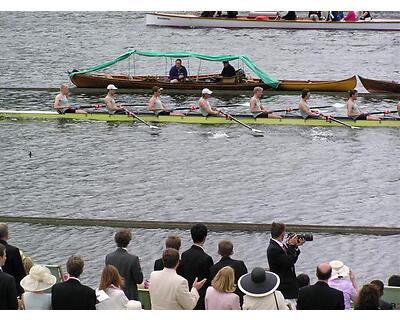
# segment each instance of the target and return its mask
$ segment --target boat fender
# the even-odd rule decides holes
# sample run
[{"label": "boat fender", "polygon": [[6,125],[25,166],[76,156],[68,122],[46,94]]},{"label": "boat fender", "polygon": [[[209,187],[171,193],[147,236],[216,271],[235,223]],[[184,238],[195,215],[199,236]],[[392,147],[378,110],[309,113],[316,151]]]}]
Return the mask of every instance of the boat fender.
[{"label": "boat fender", "polygon": [[255,20],[261,21],[265,21],[269,19],[268,18],[267,16],[256,16]]}]

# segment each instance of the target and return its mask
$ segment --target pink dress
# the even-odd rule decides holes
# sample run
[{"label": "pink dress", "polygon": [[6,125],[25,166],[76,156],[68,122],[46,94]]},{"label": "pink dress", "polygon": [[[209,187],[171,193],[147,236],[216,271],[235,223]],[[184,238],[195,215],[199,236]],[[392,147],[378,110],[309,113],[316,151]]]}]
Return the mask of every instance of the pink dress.
[{"label": "pink dress", "polygon": [[239,296],[234,293],[229,293],[221,292],[217,290],[211,286],[207,288],[205,299],[205,310],[240,310],[240,303]]},{"label": "pink dress", "polygon": [[357,18],[355,11],[348,11],[347,15],[344,18],[345,21],[350,22],[354,22],[358,19]]}]

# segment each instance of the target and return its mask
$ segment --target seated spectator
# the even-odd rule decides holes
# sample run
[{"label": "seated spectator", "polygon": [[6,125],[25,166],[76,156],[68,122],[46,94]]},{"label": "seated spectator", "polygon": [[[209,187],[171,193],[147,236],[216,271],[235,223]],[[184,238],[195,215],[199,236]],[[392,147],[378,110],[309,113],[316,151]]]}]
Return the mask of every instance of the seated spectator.
[{"label": "seated spectator", "polygon": [[264,270],[263,268],[257,267],[252,270],[252,272],[242,276],[238,281],[238,285],[241,291],[245,294],[244,297],[243,310],[288,310],[288,306],[286,305],[284,297],[281,292],[277,290],[280,282],[279,276],[274,273]]},{"label": "seated spectator", "polygon": [[238,295],[234,293],[235,289],[234,278],[234,271],[231,267],[227,266],[218,271],[218,272],[212,281],[211,286],[207,288],[205,299],[205,310],[240,310],[240,300]]},{"label": "seated spectator", "polygon": [[198,290],[205,284],[206,278],[199,282],[197,280],[197,276],[195,279],[190,290],[186,279],[176,273],[176,269],[179,263],[179,252],[175,249],[169,248],[164,251],[162,259],[163,259],[164,270],[159,271],[153,271],[150,276],[150,281],[149,290],[152,308],[152,310],[192,310],[196,305],[199,298],[199,294]]},{"label": "seated spectator", "polygon": [[193,242],[191,248],[182,253],[181,259],[182,267],[182,276],[188,281],[189,289],[197,277],[200,280],[206,280],[204,286],[200,287],[199,292],[200,297],[195,308],[201,310],[205,310],[204,300],[206,291],[211,282],[210,268],[213,264],[213,259],[204,251],[203,246],[207,237],[207,227],[203,224],[196,224],[191,229],[191,235]]},{"label": "seated spectator", "polygon": [[359,19],[362,20],[372,20],[372,17],[369,11],[362,11],[361,15]]},{"label": "seated spectator", "polygon": [[393,309],[393,305],[387,302],[382,299],[384,292],[384,284],[382,281],[378,280],[374,280],[369,283],[373,285],[378,289],[380,298],[379,299],[379,308],[382,310],[391,310]]},{"label": "seated spectator", "polygon": [[[181,245],[181,240],[179,236],[175,235],[169,235],[165,242],[165,249],[171,248],[175,249],[179,252]],[[157,259],[154,264],[154,271],[158,271],[163,270],[164,266],[163,263],[162,258],[158,259]],[[180,274],[180,264],[177,269],[177,273]]]},{"label": "seated spectator", "polygon": [[185,80],[187,78],[188,74],[188,73],[186,69],[182,64],[182,60],[180,59],[176,59],[175,64],[170,70],[169,75],[169,79],[171,83],[174,83]]},{"label": "seated spectator", "polygon": [[25,291],[22,296],[22,300],[25,310],[51,310],[51,294],[43,292],[52,287],[56,282],[56,277],[52,275],[50,271],[47,267],[39,265],[35,265],[29,270],[29,274],[22,279],[20,283],[22,287]]},{"label": "seated spectator", "polygon": [[298,287],[300,288],[310,285],[310,279],[308,275],[303,273],[304,274],[300,274],[295,278],[297,279]]},{"label": "seated spectator", "polygon": [[343,19],[344,21],[349,22],[355,22],[357,20],[357,16],[355,12],[356,11],[348,11],[346,16]]},{"label": "seated spectator", "polygon": [[378,310],[380,305],[379,300],[380,296],[379,295],[379,290],[374,285],[370,284],[367,284],[363,286],[359,292],[357,301],[356,302],[354,309],[357,310]]},{"label": "seated spectator", "polygon": [[221,257],[220,261],[219,261],[214,265],[210,268],[210,272],[211,280],[213,280],[216,274],[224,267],[229,266],[234,269],[234,283],[236,286],[235,294],[239,296],[241,306],[243,303],[243,294],[237,286],[238,280],[241,276],[247,273],[247,268],[243,261],[239,260],[232,259],[231,257],[233,254],[233,245],[231,241],[225,240],[221,240],[218,245],[218,253]]},{"label": "seated spectator", "polygon": [[122,229],[115,234],[114,239],[117,245],[117,249],[113,252],[107,255],[105,261],[105,265],[111,265],[115,266],[119,273],[123,277],[124,281],[122,288],[126,296],[130,300],[138,300],[138,294],[137,285],[143,283],[143,275],[140,264],[139,258],[135,255],[128,253],[127,247],[132,239],[132,234],[130,230],[126,229]]},{"label": "seated spectator", "polygon": [[18,310],[18,304],[16,287],[14,277],[11,275],[3,271],[3,268],[7,259],[7,254],[5,245],[0,244],[0,310]]},{"label": "seated spectator", "polygon": [[127,309],[128,299],[125,294],[121,288],[123,283],[123,281],[118,271],[114,266],[110,265],[106,265],[102,272],[100,283],[98,290],[103,290],[107,294],[109,298],[97,304],[96,307],[97,310],[123,310]]},{"label": "seated spectator", "polygon": [[344,14],[343,11],[329,11],[326,20],[329,21],[340,21],[344,18]]},{"label": "seated spectator", "polygon": [[221,76],[224,77],[234,77],[236,76],[236,72],[233,66],[231,65],[230,65],[229,61],[223,61],[223,66],[224,66],[222,71],[221,72]]},{"label": "seated spectator", "polygon": [[220,17],[222,15],[222,11],[204,11],[201,13],[201,17]]},{"label": "seated spectator", "polygon": [[329,287],[328,282],[329,278],[331,277],[332,269],[329,263],[321,263],[317,268],[316,273],[318,281],[313,285],[307,286],[300,289],[297,304],[297,310],[343,310],[345,306],[343,292],[333,288]]},{"label": "seated spectator", "polygon": [[392,275],[388,280],[388,286],[400,287],[400,275]]},{"label": "seated spectator", "polygon": [[3,271],[9,274],[14,277],[16,289],[17,289],[17,295],[20,296],[22,295],[23,291],[22,287],[20,286],[20,282],[26,275],[26,273],[22,261],[22,259],[19,248],[13,246],[8,243],[9,237],[8,227],[7,224],[1,223],[0,226],[0,244],[3,244],[6,248],[7,255],[7,259],[3,267],[2,266]]},{"label": "seated spectator", "polygon": [[230,18],[236,18],[238,14],[238,11],[227,11],[227,17]]},{"label": "seated spectator", "polygon": [[296,12],[294,11],[288,11],[287,14],[282,17],[283,20],[296,20],[297,18]]},{"label": "seated spectator", "polygon": [[332,261],[329,263],[332,269],[332,273],[331,277],[328,282],[329,286],[338,290],[342,291],[344,296],[345,308],[346,310],[350,309],[350,303],[352,302],[354,303],[357,297],[357,287],[354,274],[351,269],[347,266],[341,261]]},{"label": "seated spectator", "polygon": [[322,20],[322,12],[320,11],[310,11],[309,10],[308,17],[314,21]]},{"label": "seated spectator", "polygon": [[95,310],[96,299],[96,295],[94,290],[82,284],[79,278],[83,271],[84,266],[84,262],[80,256],[71,256],[67,261],[66,266],[69,277],[67,281],[55,284],[52,288],[51,292],[52,304],[52,310]]}]

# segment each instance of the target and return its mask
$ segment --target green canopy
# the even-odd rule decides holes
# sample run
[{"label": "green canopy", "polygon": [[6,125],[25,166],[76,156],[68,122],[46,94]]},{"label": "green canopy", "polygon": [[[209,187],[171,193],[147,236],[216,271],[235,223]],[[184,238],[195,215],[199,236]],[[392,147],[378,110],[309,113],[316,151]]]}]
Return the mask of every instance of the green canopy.
[{"label": "green canopy", "polygon": [[262,71],[255,65],[251,61],[247,56],[243,55],[223,55],[213,56],[190,52],[166,52],[146,51],[142,51],[133,49],[128,51],[114,59],[101,64],[96,65],[83,70],[70,72],[68,76],[72,77],[75,75],[88,73],[103,69],[115,64],[126,59],[132,55],[137,55],[149,57],[159,57],[182,58],[192,57],[197,58],[203,60],[219,62],[226,61],[236,60],[240,60],[251,70],[267,85],[274,88],[277,88],[280,82],[272,78],[268,75]]}]

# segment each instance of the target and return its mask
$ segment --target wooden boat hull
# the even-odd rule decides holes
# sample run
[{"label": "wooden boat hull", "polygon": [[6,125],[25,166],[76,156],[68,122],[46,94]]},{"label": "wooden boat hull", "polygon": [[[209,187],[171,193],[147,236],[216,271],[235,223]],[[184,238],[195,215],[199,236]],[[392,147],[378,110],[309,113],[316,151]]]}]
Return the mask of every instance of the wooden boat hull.
[{"label": "wooden boat hull", "polygon": [[150,89],[154,86],[158,86],[168,90],[201,90],[206,87],[212,90],[224,90],[229,91],[233,90],[246,91],[252,91],[257,86],[262,86],[265,90],[284,91],[300,91],[304,89],[308,89],[313,91],[336,92],[348,91],[355,88],[357,81],[356,76],[347,79],[336,81],[314,81],[308,80],[304,81],[298,80],[281,80],[277,89],[273,89],[256,79],[250,81],[237,83],[230,83],[223,81],[213,82],[212,79],[217,79],[217,75],[202,76],[198,78],[194,76],[189,77],[189,81],[174,83],[169,82],[166,77],[162,76],[158,77],[151,77],[141,76],[131,77],[124,75],[111,75],[96,73],[88,73],[86,74],[80,74],[72,76],[71,80],[76,87],[81,88],[106,88],[110,83],[114,84],[117,88],[137,90],[144,89]]},{"label": "wooden boat hull", "polygon": [[[70,114],[61,114],[51,111],[29,111],[7,110],[0,110],[0,119],[33,119],[40,120],[63,119],[90,121],[125,122],[136,122],[135,118],[127,115],[110,115],[106,113]],[[145,121],[157,123],[167,123],[225,125],[236,124],[233,120],[228,120],[224,117],[204,117],[198,114],[190,114],[186,116],[157,116],[151,113],[136,113]],[[246,124],[253,125],[280,125],[305,126],[341,127],[342,125],[335,122],[328,122],[324,120],[316,119],[311,119],[305,120],[299,117],[288,117],[280,119],[274,119],[262,118],[254,119],[252,116],[240,115],[235,116]],[[393,119],[378,121],[370,121],[364,120],[354,121],[350,119],[337,117],[337,118],[350,125],[362,127],[400,127],[400,121]]]},{"label": "wooden boat hull", "polygon": [[336,22],[318,21],[313,21],[309,19],[299,19],[295,21],[279,20],[270,19],[264,20],[258,20],[253,17],[240,16],[236,18],[229,18],[219,17],[213,18],[184,14],[156,13],[146,13],[146,25],[151,26],[183,27],[192,28],[254,28],[279,29],[291,29],[314,30],[355,30],[378,31],[400,31],[400,20],[392,19],[374,19],[370,21],[343,22],[341,21]]},{"label": "wooden boat hull", "polygon": [[366,89],[371,93],[400,93],[400,83],[398,83],[391,81],[376,80],[365,78],[358,76],[361,82],[365,88]]}]

